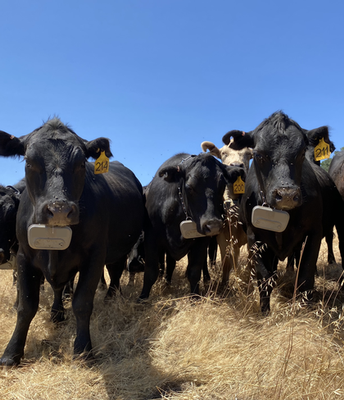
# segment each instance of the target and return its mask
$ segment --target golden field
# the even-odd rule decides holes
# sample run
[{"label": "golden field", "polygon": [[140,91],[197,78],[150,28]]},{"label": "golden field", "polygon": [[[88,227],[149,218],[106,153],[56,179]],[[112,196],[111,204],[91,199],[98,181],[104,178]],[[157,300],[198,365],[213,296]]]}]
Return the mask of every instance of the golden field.
[{"label": "golden field", "polygon": [[[301,298],[293,298],[293,284],[296,273],[286,273],[284,262],[279,267],[278,285],[273,292],[270,316],[264,317],[260,314],[257,289],[245,269],[247,253],[243,250],[238,269],[231,274],[229,288],[218,288],[218,271],[210,271],[213,278],[210,286],[203,289],[203,296],[196,301],[188,297],[189,287],[185,274],[186,260],[181,260],[178,264],[169,288],[162,281],[156,282],[148,303],[140,304],[136,302],[142,287],[142,274],[138,275],[134,286],[127,286],[128,274],[124,273],[122,279],[123,296],[104,304],[105,291],[97,290],[91,324],[91,333],[96,361],[91,366],[73,360],[73,343],[75,335],[75,322],[70,301],[66,302],[66,321],[56,326],[50,321],[50,307],[52,303],[52,291],[47,283],[41,294],[39,310],[30,327],[23,361],[17,369],[0,369],[0,399],[84,399],[146,400],[151,399],[205,400],[344,399],[344,319],[342,313],[344,295],[338,289],[337,280],[341,272],[341,265],[327,265],[327,248],[323,241],[318,261],[318,274],[313,302],[307,303]],[[0,353],[4,350],[15,326],[16,314],[13,308],[16,290],[12,285],[12,271],[0,271],[0,316],[1,320]],[[338,246],[335,240],[335,256],[340,261]],[[218,259],[216,270],[222,268]]]}]

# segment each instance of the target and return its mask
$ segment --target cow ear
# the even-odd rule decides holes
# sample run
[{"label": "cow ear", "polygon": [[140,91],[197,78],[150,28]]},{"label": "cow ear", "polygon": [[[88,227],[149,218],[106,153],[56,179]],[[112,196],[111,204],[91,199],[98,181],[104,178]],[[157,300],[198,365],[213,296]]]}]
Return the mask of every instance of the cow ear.
[{"label": "cow ear", "polygon": [[20,156],[24,156],[25,154],[25,146],[23,141],[22,138],[18,138],[3,131],[0,131],[0,156],[9,157]]},{"label": "cow ear", "polygon": [[112,154],[110,150],[110,146],[109,139],[101,137],[91,141],[85,141],[86,149],[86,158],[93,157],[91,158],[97,159],[103,151],[104,151],[107,157],[112,157]]},{"label": "cow ear", "polygon": [[244,182],[246,178],[246,174],[244,169],[243,168],[221,164],[221,166],[223,173],[224,177],[228,184],[231,184],[235,182],[239,176],[241,177]]},{"label": "cow ear", "polygon": [[209,153],[214,156],[218,158],[219,159],[221,159],[221,154],[219,149],[213,143],[208,141],[205,141],[201,143],[201,147],[203,151],[203,152],[207,152],[208,149],[209,151]]},{"label": "cow ear", "polygon": [[[254,141],[253,132],[245,132],[237,130],[233,130],[228,132],[223,136],[222,140],[224,144],[229,145],[232,149],[236,150],[240,150],[246,147],[250,147],[253,148],[254,146]],[[234,140],[231,143],[231,138],[232,136]]]},{"label": "cow ear", "polygon": [[180,167],[178,166],[171,166],[160,169],[158,172],[159,177],[163,177],[164,180],[170,183],[177,182],[179,181],[182,175],[182,172]]},{"label": "cow ear", "polygon": [[309,142],[312,147],[315,147],[323,137],[324,141],[330,145],[330,150],[332,153],[335,149],[335,147],[334,143],[330,140],[329,135],[329,131],[327,126],[324,126],[308,131],[307,130],[306,134],[308,138]]}]

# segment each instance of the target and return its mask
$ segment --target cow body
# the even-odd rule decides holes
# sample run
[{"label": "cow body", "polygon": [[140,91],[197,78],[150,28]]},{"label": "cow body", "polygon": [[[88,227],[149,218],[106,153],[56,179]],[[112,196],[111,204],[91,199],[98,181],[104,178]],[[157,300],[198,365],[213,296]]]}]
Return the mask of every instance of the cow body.
[{"label": "cow body", "polygon": [[[57,119],[53,119],[30,134],[17,139],[1,131],[0,136],[0,155],[6,156],[21,155],[25,156],[26,162],[25,172],[27,186],[21,197],[17,218],[17,235],[19,246],[17,257],[19,296],[16,327],[11,339],[0,361],[1,365],[17,365],[23,355],[26,336],[31,322],[38,308],[40,279],[43,275],[54,290],[55,298],[59,299],[66,284],[79,272],[79,279],[73,298],[73,311],[76,317],[77,331],[74,346],[75,355],[85,354],[91,356],[91,342],[89,325],[95,291],[105,264],[107,265],[112,279],[116,279],[122,272],[127,255],[141,233],[145,211],[141,186],[132,172],[118,162],[110,163],[109,173],[95,175],[93,165],[86,160],[90,157],[97,158],[100,151],[104,151],[107,156],[111,155],[108,139],[101,138],[88,142],[82,139]],[[44,224],[48,226],[70,226],[72,233],[71,243],[66,250],[35,250],[28,245],[28,227],[32,224]],[[55,312],[60,312],[61,304],[54,304]]]},{"label": "cow body", "polygon": [[[300,250],[305,241],[305,246],[302,255],[297,285],[299,291],[307,291],[313,289],[317,259],[322,237],[322,222],[323,206],[320,186],[312,167],[305,157],[308,140],[306,132],[295,122],[279,111],[265,120],[253,132],[232,131],[231,135],[235,138],[234,148],[251,147],[254,152],[254,158],[247,177],[245,191],[240,208],[240,217],[247,229],[248,242],[250,249],[256,242],[265,244],[254,258],[260,294],[260,303],[262,312],[267,313],[270,309],[270,295],[273,287],[271,279],[277,268],[278,260],[282,260],[294,254],[295,249]],[[257,205],[269,205],[273,209],[286,211],[289,215],[290,219],[286,229],[281,233],[255,227],[251,219],[253,208]]]},{"label": "cow body", "polygon": [[[143,289],[140,298],[143,299],[148,298],[152,286],[158,277],[159,267],[159,258],[161,254],[166,253],[175,260],[179,260],[187,254],[189,262],[187,272],[190,285],[191,293],[198,293],[201,270],[205,260],[210,237],[218,234],[223,226],[222,216],[223,212],[223,195],[226,183],[233,183],[239,175],[244,176],[243,169],[226,167],[208,154],[201,154],[197,156],[192,156],[183,153],[175,156],[166,161],[157,172],[149,186],[149,190],[146,194],[146,206],[149,218],[149,225],[145,230],[145,255],[146,259]],[[205,236],[192,239],[184,239],[181,234],[180,223],[190,218],[195,222],[198,232]]]}]

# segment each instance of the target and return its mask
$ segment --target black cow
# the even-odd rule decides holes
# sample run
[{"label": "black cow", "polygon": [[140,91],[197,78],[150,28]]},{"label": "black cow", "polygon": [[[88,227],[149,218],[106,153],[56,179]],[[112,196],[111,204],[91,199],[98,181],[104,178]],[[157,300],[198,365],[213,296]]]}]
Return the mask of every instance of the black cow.
[{"label": "black cow", "polygon": [[[146,206],[149,218],[149,225],[145,230],[145,255],[146,259],[143,289],[139,299],[147,299],[152,286],[158,277],[159,269],[159,257],[164,251],[176,261],[188,254],[188,265],[187,272],[192,294],[199,294],[199,282],[202,268],[205,259],[210,237],[218,234],[223,226],[223,194],[227,183],[233,183],[240,174],[244,178],[244,172],[241,168],[225,166],[209,154],[203,153],[197,156],[182,153],[172,157],[160,167],[150,184],[146,199]],[[180,223],[188,219],[194,220],[198,233],[205,236],[192,239],[184,239],[181,234]]]},{"label": "black cow", "polygon": [[[276,112],[266,119],[253,131],[247,133],[240,131],[232,131],[228,133],[234,137],[234,142],[231,146],[236,149],[247,147],[253,148],[254,156],[246,181],[246,185],[240,209],[240,218],[247,228],[248,242],[250,249],[257,242],[265,243],[267,247],[254,258],[260,294],[260,302],[262,313],[270,311],[270,295],[273,287],[271,278],[277,269],[278,260],[283,260],[287,257],[293,255],[294,251],[301,248],[303,242],[307,239],[302,256],[297,286],[300,291],[308,291],[313,289],[317,258],[323,234],[322,227],[323,208],[320,185],[312,167],[305,157],[309,136],[318,131],[322,131],[324,127],[311,131],[306,131],[282,112]],[[289,215],[290,219],[285,231],[279,232],[255,227],[252,222],[253,207],[264,204],[272,209],[286,211]]]},{"label": "black cow", "polygon": [[[333,250],[333,227],[336,226],[339,239],[339,247],[342,259],[344,254],[344,204],[336,185],[329,174],[324,169],[320,167],[320,161],[316,161],[314,155],[315,149],[319,144],[322,139],[330,148],[330,152],[334,151],[335,147],[329,136],[328,128],[325,126],[316,130],[306,131],[309,142],[307,146],[306,157],[312,167],[320,186],[323,203],[323,211],[322,220],[323,236],[326,240],[328,248],[328,263],[331,264],[336,262]],[[291,270],[293,267],[293,262],[288,261],[288,266]],[[296,259],[298,264],[299,257],[297,254]]]},{"label": "black cow", "polygon": [[[26,189],[21,196],[17,217],[16,229],[19,246],[17,257],[19,296],[16,327],[11,339],[1,359],[0,364],[10,366],[18,364],[23,355],[26,338],[29,326],[38,309],[40,280],[43,275],[52,287],[55,293],[61,293],[67,282],[79,271],[79,278],[72,304],[77,326],[74,350],[76,356],[85,352],[85,357],[92,357],[92,348],[89,327],[95,291],[105,264],[110,267],[111,274],[114,279],[121,275],[126,257],[142,231],[145,210],[141,185],[132,172],[118,162],[112,162],[108,173],[95,175],[93,165],[86,160],[90,157],[97,158],[102,151],[109,157],[111,153],[108,139],[100,138],[90,141],[83,140],[55,117],[28,135],[17,138],[0,131],[0,156],[24,156],[26,161],[25,169]],[[72,237],[69,247],[64,250],[35,250],[28,245],[28,228],[33,224],[43,224],[49,227],[71,227]],[[59,312],[59,305],[55,305],[55,311]]]},{"label": "black cow", "polygon": [[16,227],[16,218],[21,194],[25,188],[25,180],[23,179],[15,185],[11,186],[4,186],[0,185],[0,264],[4,264],[8,262],[11,256],[17,253],[18,246],[16,238],[15,225]]}]

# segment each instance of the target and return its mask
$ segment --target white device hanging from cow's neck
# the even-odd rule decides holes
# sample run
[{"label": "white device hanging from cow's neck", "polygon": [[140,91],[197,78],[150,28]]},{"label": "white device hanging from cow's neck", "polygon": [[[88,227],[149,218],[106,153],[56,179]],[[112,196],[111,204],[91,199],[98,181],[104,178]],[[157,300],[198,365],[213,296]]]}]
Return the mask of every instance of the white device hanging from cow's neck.
[{"label": "white device hanging from cow's neck", "polygon": [[290,217],[289,213],[285,211],[281,210],[272,209],[266,202],[266,200],[262,180],[260,175],[258,172],[256,164],[255,166],[255,170],[260,191],[261,197],[262,197],[263,205],[258,205],[253,208],[251,215],[251,221],[253,226],[257,228],[271,231],[276,232],[283,232],[286,228],[288,224]]},{"label": "white device hanging from cow's neck", "polygon": [[57,226],[52,227],[42,224],[31,224],[28,229],[28,242],[31,248],[35,249],[44,250],[64,250],[68,248],[71,241],[72,231],[70,227],[68,226],[61,227]]}]

